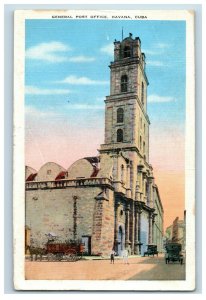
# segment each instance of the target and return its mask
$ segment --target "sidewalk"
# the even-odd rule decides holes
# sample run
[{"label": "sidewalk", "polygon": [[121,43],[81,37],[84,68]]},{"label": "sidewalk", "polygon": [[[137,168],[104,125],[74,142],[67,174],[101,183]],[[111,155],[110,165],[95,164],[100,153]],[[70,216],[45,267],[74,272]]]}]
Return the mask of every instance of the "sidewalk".
[{"label": "sidewalk", "polygon": [[[82,259],[85,260],[110,260],[110,257],[108,256],[83,256]],[[143,256],[140,255],[132,255],[127,258],[139,258]],[[122,256],[115,256],[115,260],[121,260],[123,259]]]},{"label": "sidewalk", "polygon": [[[93,260],[110,260],[110,257],[108,256],[82,256],[81,260],[90,260],[88,261]],[[144,256],[139,255],[132,255],[127,258],[140,258]],[[30,255],[26,254],[28,255],[25,255],[25,259],[26,261],[30,261]],[[123,259],[122,256],[115,256],[115,260],[121,260]],[[46,261],[46,257],[47,256],[43,255],[43,260]],[[39,262],[39,257],[38,260]]]},{"label": "sidewalk", "polygon": [[133,257],[133,256],[129,258],[129,264],[124,264],[122,257],[115,258],[114,264],[111,264],[109,258],[99,259],[90,259],[80,260],[76,262],[68,262],[64,261],[60,262],[47,262],[45,261],[41,262],[37,261],[37,262],[26,261],[25,266],[25,276],[27,280],[127,280],[139,274],[146,272],[151,272],[159,263],[163,264],[163,268],[165,268],[165,264],[163,258]]}]

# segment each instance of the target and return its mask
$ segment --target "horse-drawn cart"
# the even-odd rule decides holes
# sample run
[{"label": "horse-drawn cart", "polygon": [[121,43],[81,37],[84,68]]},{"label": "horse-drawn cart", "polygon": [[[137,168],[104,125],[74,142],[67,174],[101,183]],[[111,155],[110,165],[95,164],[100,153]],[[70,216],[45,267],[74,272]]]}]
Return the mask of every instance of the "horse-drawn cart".
[{"label": "horse-drawn cart", "polygon": [[66,261],[73,262],[77,261],[81,259],[84,252],[84,246],[85,245],[80,242],[72,241],[63,243],[63,242],[52,241],[48,241],[44,248],[41,248],[29,247],[30,256],[30,260],[33,261],[33,260],[38,261],[36,260],[45,261]]},{"label": "horse-drawn cart", "polygon": [[81,259],[84,251],[84,245],[81,243],[74,242],[68,243],[62,243],[50,242],[52,243],[47,243],[46,248],[47,257],[48,261],[63,261],[61,260],[71,261],[73,262]]}]

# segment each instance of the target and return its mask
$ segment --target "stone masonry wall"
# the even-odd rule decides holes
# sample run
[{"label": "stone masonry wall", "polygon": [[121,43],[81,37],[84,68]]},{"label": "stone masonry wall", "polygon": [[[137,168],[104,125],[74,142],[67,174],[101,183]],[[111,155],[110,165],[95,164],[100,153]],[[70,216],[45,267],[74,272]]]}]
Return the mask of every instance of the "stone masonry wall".
[{"label": "stone masonry wall", "polygon": [[113,191],[107,191],[107,196],[108,200],[96,200],[94,214],[94,222],[92,240],[92,254],[95,255],[99,255],[108,256],[112,249],[114,245],[114,198]]},{"label": "stone masonry wall", "polygon": [[81,238],[82,235],[92,235],[93,227],[93,217],[96,200],[94,199],[101,191],[101,189],[97,187],[85,187],[83,188],[79,187],[75,188],[44,190],[32,190],[26,191],[26,224],[31,230],[31,240],[34,246],[43,247],[46,243],[47,239],[46,235],[50,232],[55,233],[59,238],[59,240],[63,241],[74,238],[74,196],[77,196],[76,203],[76,238]]}]

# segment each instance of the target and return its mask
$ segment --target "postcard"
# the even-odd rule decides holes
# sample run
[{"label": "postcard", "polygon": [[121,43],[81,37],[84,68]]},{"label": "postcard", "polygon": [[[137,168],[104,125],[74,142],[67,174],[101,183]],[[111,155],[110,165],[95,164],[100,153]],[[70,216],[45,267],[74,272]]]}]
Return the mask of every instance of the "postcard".
[{"label": "postcard", "polygon": [[14,17],[14,205],[13,229],[14,233],[14,287],[18,290],[58,290],[183,291],[195,290],[195,118],[194,11],[180,10],[16,10]]}]

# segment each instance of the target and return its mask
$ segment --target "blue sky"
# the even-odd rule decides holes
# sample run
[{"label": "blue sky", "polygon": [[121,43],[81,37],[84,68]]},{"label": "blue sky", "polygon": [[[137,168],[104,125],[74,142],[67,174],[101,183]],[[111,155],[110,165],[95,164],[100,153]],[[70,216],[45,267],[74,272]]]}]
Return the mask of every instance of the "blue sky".
[{"label": "blue sky", "polygon": [[184,129],[185,113],[185,21],[169,21],[97,20],[56,20],[26,20],[26,46],[25,101],[28,114],[34,113],[38,119],[39,113],[45,113],[45,120],[50,117],[62,120],[68,120],[75,126],[94,126],[104,129],[104,97],[109,94],[109,87],[110,71],[108,66],[113,59],[113,43],[115,39],[122,40],[122,26],[125,38],[132,32],[134,37],[139,36],[146,56],[146,70],[149,81],[148,92],[148,113],[151,123],[161,127],[172,126]]},{"label": "blue sky", "polygon": [[[110,70],[108,66],[113,59],[113,41],[122,39],[122,26],[124,30],[124,38],[131,32],[135,38],[140,36],[142,48],[146,56],[146,71],[149,82],[148,91],[148,114],[151,122],[150,129],[150,162],[154,167],[156,179],[164,202],[171,202],[174,208],[173,200],[177,198],[182,204],[184,186],[183,182],[184,166],[184,142],[186,65],[185,60],[185,22],[181,21],[97,20],[53,20],[26,20],[26,37],[25,41],[26,55],[25,59],[26,65],[25,73],[26,141],[26,164],[38,170],[45,162],[53,161],[67,168],[76,160],[84,156],[98,155],[97,150],[100,144],[104,142],[104,100],[110,90]],[[179,212],[174,211],[174,218]]]}]

